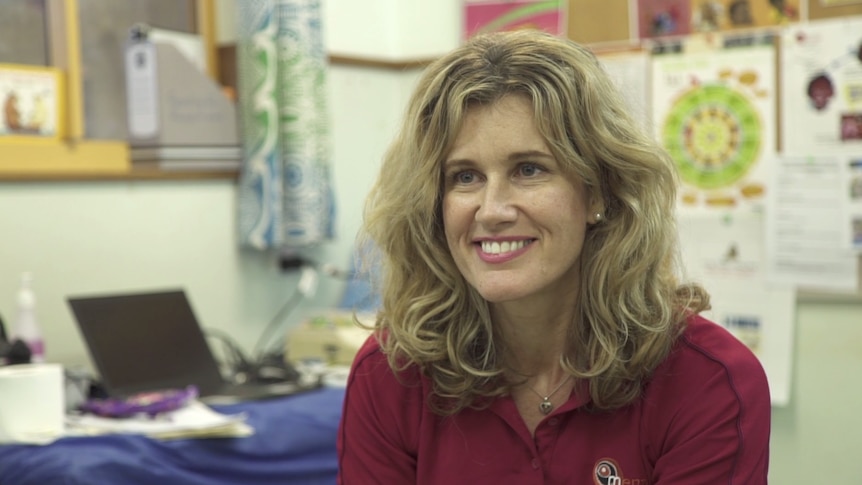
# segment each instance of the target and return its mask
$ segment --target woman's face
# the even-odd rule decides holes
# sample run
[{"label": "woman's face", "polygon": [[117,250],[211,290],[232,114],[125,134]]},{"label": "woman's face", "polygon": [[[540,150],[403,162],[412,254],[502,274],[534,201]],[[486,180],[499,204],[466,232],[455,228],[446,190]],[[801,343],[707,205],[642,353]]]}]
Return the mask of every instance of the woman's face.
[{"label": "woman's face", "polygon": [[595,223],[595,215],[602,207],[590,201],[583,184],[566,175],[536,128],[530,99],[520,95],[509,95],[490,105],[476,105],[468,109],[463,126],[444,164],[443,222],[449,249],[460,271],[466,279],[486,300],[495,303],[532,299],[556,302],[575,297],[579,283],[579,260],[588,223]]}]

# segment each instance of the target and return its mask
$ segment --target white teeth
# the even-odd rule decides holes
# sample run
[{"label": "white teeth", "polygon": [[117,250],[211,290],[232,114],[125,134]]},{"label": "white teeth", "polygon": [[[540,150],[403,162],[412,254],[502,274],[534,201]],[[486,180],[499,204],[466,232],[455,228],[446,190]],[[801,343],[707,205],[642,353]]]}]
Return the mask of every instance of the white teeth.
[{"label": "white teeth", "polygon": [[506,241],[501,243],[497,242],[483,241],[481,245],[483,252],[489,254],[500,254],[520,250],[530,242],[527,241]]}]

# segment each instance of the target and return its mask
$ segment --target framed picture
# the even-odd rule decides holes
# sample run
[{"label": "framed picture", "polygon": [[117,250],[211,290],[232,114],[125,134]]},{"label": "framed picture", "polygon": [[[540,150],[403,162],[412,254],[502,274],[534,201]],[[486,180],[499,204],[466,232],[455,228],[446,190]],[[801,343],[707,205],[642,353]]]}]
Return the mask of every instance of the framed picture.
[{"label": "framed picture", "polygon": [[18,143],[26,141],[43,141],[58,142],[64,135],[64,118],[61,111],[65,105],[62,73],[58,68],[43,66],[29,66],[13,64],[0,64],[0,143]]}]

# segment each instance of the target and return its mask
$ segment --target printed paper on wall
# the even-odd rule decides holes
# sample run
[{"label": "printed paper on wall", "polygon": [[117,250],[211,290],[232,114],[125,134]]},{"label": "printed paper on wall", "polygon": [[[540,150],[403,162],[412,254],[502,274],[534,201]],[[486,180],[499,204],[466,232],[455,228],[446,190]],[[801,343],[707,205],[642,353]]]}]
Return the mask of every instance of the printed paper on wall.
[{"label": "printed paper on wall", "polygon": [[623,52],[602,54],[598,56],[608,74],[620,92],[629,109],[629,113],[636,121],[640,122],[645,130],[652,130],[649,101],[650,94],[649,89],[649,71],[650,57],[648,53],[643,51]]},{"label": "printed paper on wall", "polygon": [[691,33],[691,0],[639,0],[637,4],[639,38],[647,38],[665,36],[685,35]]},{"label": "printed paper on wall", "polygon": [[786,28],[782,41],[782,144],[784,153],[798,155],[840,154],[853,155],[862,154],[862,17],[822,20]]},{"label": "printed paper on wall", "polygon": [[768,27],[784,25],[801,20],[799,0],[768,1],[764,0],[692,0],[692,32],[700,32],[723,31],[737,29]]},{"label": "printed paper on wall", "polygon": [[515,30],[528,28],[545,31],[557,35],[565,34],[564,21],[564,0],[472,1],[468,0],[465,3],[465,39],[480,33]]},{"label": "printed paper on wall", "polygon": [[683,182],[679,201],[681,210],[730,210],[762,207],[775,152],[775,48],[770,44],[683,53],[654,55],[652,68],[653,118],[656,135],[676,162]]}]

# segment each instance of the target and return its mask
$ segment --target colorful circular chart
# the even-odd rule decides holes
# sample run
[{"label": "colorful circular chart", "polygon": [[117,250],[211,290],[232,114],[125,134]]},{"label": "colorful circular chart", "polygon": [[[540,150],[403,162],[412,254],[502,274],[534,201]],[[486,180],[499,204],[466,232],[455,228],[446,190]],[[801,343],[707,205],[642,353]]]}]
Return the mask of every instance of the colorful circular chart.
[{"label": "colorful circular chart", "polygon": [[708,190],[728,187],[741,179],[756,163],[761,146],[761,120],[755,108],[744,95],[724,84],[710,84],[697,86],[685,92],[674,102],[663,126],[662,137],[664,145],[677,164],[684,181],[698,188]]}]

